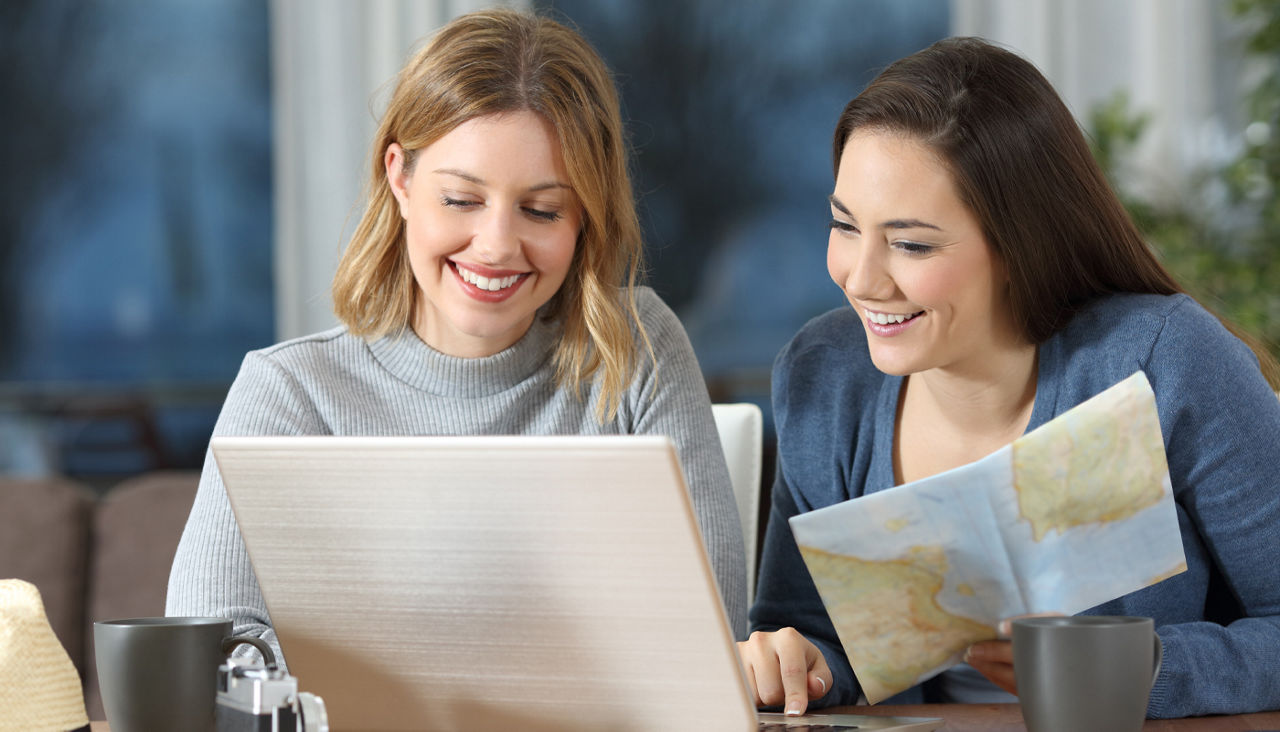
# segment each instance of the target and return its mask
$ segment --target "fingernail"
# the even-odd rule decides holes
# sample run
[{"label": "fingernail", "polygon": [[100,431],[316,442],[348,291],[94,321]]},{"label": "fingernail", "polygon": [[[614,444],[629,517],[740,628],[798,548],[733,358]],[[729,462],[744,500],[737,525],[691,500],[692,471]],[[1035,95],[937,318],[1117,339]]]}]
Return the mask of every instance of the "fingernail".
[{"label": "fingernail", "polygon": [[1011,621],[1006,619],[1001,621],[998,625],[998,632],[1000,636],[1007,637],[1011,635]]},{"label": "fingernail", "polygon": [[827,688],[826,682],[820,677],[815,677],[820,684],[822,688],[822,694],[825,695]]},{"label": "fingernail", "polygon": [[801,716],[801,711],[798,702],[793,702],[788,704],[785,710],[785,715],[790,716]]},{"label": "fingernail", "polygon": [[965,663],[970,663],[970,661],[981,656],[981,651],[976,649],[972,646],[966,649],[963,659]]}]

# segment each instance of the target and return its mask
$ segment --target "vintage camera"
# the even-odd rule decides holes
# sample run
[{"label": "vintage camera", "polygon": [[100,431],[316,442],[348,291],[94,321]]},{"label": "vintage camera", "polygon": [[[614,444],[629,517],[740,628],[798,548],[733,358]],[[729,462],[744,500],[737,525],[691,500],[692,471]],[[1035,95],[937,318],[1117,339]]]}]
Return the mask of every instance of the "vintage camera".
[{"label": "vintage camera", "polygon": [[218,668],[215,714],[216,732],[330,732],[324,701],[314,694],[299,692],[296,678],[277,668],[275,664],[248,664],[234,660],[229,660]]}]

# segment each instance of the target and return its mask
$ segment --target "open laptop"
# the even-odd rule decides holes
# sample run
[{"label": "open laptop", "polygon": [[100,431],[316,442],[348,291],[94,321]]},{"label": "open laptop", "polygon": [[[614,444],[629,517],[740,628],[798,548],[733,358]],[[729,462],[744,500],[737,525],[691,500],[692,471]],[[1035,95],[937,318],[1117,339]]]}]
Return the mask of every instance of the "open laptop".
[{"label": "open laptop", "polygon": [[942,720],[816,715],[798,718],[756,714],[671,442],[663,436],[605,437],[220,437],[211,445],[289,668],[302,689],[323,697],[334,730],[506,730],[749,731],[801,724],[813,730],[934,730]]}]

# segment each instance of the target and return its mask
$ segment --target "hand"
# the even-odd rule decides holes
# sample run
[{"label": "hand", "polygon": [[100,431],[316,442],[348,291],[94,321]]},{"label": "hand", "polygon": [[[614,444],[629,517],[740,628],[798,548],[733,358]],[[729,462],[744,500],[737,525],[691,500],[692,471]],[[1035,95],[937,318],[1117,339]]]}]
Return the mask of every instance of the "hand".
[{"label": "hand", "polygon": [[[1016,696],[1017,692],[1012,645],[1011,641],[1006,639],[1011,636],[1011,623],[1014,618],[1002,620],[997,631],[1005,639],[978,642],[973,644],[967,649],[964,660],[999,687]],[[1050,612],[1024,615],[1016,617],[1036,617],[1059,616],[1063,614]]]},{"label": "hand", "polygon": [[800,715],[804,713],[810,700],[823,697],[831,687],[833,678],[824,656],[816,646],[793,628],[785,628],[775,632],[753,632],[747,641],[738,643],[738,649],[755,702],[757,706],[783,705],[786,715]]},{"label": "hand", "polygon": [[997,686],[1016,696],[1017,690],[1013,659],[1012,643],[1008,640],[992,640],[978,642],[971,645],[966,652],[964,660]]}]

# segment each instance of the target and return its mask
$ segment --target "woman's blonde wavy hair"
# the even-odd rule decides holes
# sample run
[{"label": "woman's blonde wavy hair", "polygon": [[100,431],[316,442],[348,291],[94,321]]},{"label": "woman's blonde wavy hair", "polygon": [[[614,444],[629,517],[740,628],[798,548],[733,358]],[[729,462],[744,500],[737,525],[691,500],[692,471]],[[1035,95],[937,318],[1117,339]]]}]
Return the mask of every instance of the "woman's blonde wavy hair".
[{"label": "woman's blonde wavy hair", "polygon": [[564,333],[554,355],[558,384],[581,394],[581,385],[600,373],[602,389],[595,408],[598,420],[612,419],[636,369],[636,336],[652,358],[652,348],[638,315],[634,290],[642,265],[642,242],[627,165],[627,149],[613,79],[599,55],[578,33],[552,20],[511,10],[495,9],[463,15],[443,27],[403,68],[373,143],[366,209],[339,264],[332,288],[335,312],[352,333],[370,340],[404,331],[414,322],[418,288],[406,253],[405,228],[385,172],[383,156],[391,143],[402,145],[410,168],[417,153],[471,118],[528,110],[544,116],[556,130],[571,187],[583,205],[583,224],[566,280],[543,311],[547,318],[563,318]]}]

